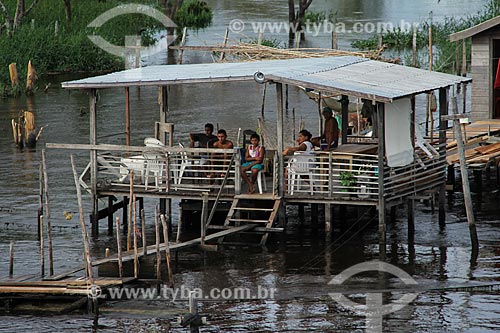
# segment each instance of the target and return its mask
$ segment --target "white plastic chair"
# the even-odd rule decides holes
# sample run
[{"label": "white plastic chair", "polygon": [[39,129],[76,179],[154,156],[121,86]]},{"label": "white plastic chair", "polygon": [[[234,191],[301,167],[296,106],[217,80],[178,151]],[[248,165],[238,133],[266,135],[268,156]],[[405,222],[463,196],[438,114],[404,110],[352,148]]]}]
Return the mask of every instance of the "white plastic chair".
[{"label": "white plastic chair", "polygon": [[155,180],[155,187],[157,190],[161,190],[160,186],[162,183],[163,172],[164,166],[164,155],[158,152],[144,152],[143,154],[145,161],[145,169],[144,174],[145,186],[145,190],[149,189],[148,188],[149,182],[149,176],[152,175]]},{"label": "white plastic chair", "polygon": [[[258,174],[257,175],[257,182],[259,193],[259,194],[263,194],[265,190],[266,191],[267,191],[267,187],[265,175],[265,170],[259,170]],[[250,175],[251,175],[251,171],[249,170],[245,172],[249,174]]]},{"label": "white plastic chair", "polygon": [[144,139],[144,145],[148,147],[165,147],[165,145],[159,140],[155,138],[149,137]]},{"label": "white plastic chair", "polygon": [[298,190],[300,190],[302,178],[307,176],[309,184],[309,190],[311,195],[313,195],[314,189],[314,175],[311,169],[314,167],[315,158],[308,156],[296,156],[291,158],[287,167],[288,169],[288,176],[289,192],[292,196],[296,185]]}]

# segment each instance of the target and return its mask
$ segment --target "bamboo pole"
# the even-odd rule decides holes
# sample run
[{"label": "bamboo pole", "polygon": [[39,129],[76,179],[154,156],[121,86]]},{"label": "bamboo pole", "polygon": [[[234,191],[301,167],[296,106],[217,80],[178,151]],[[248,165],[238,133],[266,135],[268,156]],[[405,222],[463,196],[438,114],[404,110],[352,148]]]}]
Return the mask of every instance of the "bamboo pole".
[{"label": "bamboo pole", "polygon": [[13,275],[14,261],[13,251],[14,247],[14,241],[11,240],[10,243],[9,260],[9,276],[11,279]]},{"label": "bamboo pole", "polygon": [[41,276],[43,277],[45,274],[45,265],[44,248],[43,229],[43,215],[40,215],[39,220],[39,228],[40,232],[39,236],[40,244],[40,250],[41,268]]},{"label": "bamboo pole", "polygon": [[[183,33],[180,45],[182,47],[185,45],[187,32],[187,27],[184,27],[183,32]],[[182,64],[183,53],[183,49],[181,48],[178,53],[177,64]]]},{"label": "bamboo pole", "polygon": [[92,269],[92,264],[90,254],[88,237],[85,224],[84,217],[81,189],[79,184],[78,177],[75,164],[73,155],[70,155],[71,162],[77,194],[78,203],[79,209],[79,220],[81,228],[84,247],[84,255],[86,263],[87,271],[88,276],[90,284],[94,284]]},{"label": "bamboo pole", "polygon": [[[471,243],[473,251],[477,251],[479,247],[477,233],[470,189],[465,154],[464,142],[462,136],[460,128],[460,121],[458,118],[453,120],[453,125],[456,137],[457,143],[457,147],[459,155],[460,167],[464,197],[467,219],[469,227],[470,235],[471,239]],[[453,114],[458,114],[458,107],[457,100],[456,96],[452,96],[452,110]]]},{"label": "bamboo pole", "polygon": [[134,180],[134,172],[135,171],[131,170],[129,176],[130,184],[129,199],[128,212],[128,216],[127,223],[128,221],[127,234],[127,251],[131,251],[131,247],[132,217],[132,205],[134,194],[133,184]]},{"label": "bamboo pole", "polygon": [[134,219],[133,226],[133,235],[134,265],[134,276],[137,280],[139,272],[138,249],[137,246],[138,246],[137,241],[137,230],[138,230],[137,226],[137,222],[136,201],[136,197],[134,194],[133,199],[133,221]]},{"label": "bamboo pole", "polygon": [[[39,168],[39,197],[38,216],[38,222],[43,213],[43,165],[44,164],[40,163]],[[38,238],[40,238],[41,232],[40,225],[41,224],[37,223],[38,227]]]},{"label": "bamboo pole", "polygon": [[[223,43],[223,44],[224,49],[227,45],[228,38],[229,32],[229,28],[226,28]],[[225,52],[221,52],[219,60],[219,62],[221,62],[223,61],[225,56]]]},{"label": "bamboo pole", "polygon": [[49,275],[54,275],[53,258],[52,242],[51,231],[51,225],[49,205],[49,192],[46,160],[45,148],[42,151],[42,161],[44,173],[44,180],[45,202],[45,215],[47,226],[47,237],[48,245],[49,267]]},{"label": "bamboo pole", "polygon": [[155,209],[155,240],[156,260],[156,274],[157,280],[161,280],[161,263],[160,242],[160,230],[158,218],[158,206],[156,206]]},{"label": "bamboo pole", "polygon": [[141,209],[140,215],[141,214],[142,238],[143,254],[145,258],[147,255],[147,248],[146,233],[146,229],[145,216],[144,209]]},{"label": "bamboo pole", "polygon": [[267,84],[265,82],[263,89],[263,94],[261,108],[261,117],[264,118],[265,105],[265,101],[267,88]]},{"label": "bamboo pole", "polygon": [[165,217],[162,213],[160,217],[163,228],[163,232],[165,244],[165,253],[167,266],[169,281],[169,287],[172,288],[174,287],[174,281],[170,260],[170,251],[169,246],[168,231],[168,227],[166,223]]},{"label": "bamboo pole", "polygon": [[117,248],[118,264],[119,276],[121,280],[123,277],[123,270],[122,255],[120,227],[120,218],[118,217],[116,217],[116,228]]}]

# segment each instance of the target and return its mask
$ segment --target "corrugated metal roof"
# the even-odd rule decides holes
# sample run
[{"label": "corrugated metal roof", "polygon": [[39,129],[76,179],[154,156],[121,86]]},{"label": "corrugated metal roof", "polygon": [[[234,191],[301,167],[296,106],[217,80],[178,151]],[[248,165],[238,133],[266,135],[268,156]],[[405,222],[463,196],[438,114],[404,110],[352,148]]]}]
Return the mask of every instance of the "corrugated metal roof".
[{"label": "corrugated metal roof", "polygon": [[261,61],[251,62],[152,66],[118,72],[74,81],[65,82],[61,85],[66,88],[106,88],[111,87],[161,85],[209,82],[221,82],[253,80],[253,75],[257,72],[262,72],[269,80],[297,85],[381,101],[387,101],[452,85],[458,83],[471,81],[471,79],[452,75],[424,70],[351,56]]}]

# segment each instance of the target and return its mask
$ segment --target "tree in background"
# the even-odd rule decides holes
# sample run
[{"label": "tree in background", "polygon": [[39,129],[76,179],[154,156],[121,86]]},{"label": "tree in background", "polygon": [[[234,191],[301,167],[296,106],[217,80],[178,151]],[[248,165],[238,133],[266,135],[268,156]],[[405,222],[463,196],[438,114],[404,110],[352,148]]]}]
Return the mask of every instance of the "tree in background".
[{"label": "tree in background", "polygon": [[40,0],[33,0],[30,6],[26,9],[26,5],[25,0],[17,0],[17,4],[15,13],[14,18],[10,15],[6,7],[1,0],[0,1],[0,12],[4,19],[4,23],[0,27],[0,32],[5,28],[8,33],[12,33],[19,27],[21,23],[23,18],[28,15],[31,10],[38,4]]},{"label": "tree in background", "polygon": [[295,11],[295,0],[288,0],[289,10],[289,20],[290,24],[289,33],[289,44],[292,45],[295,38],[295,33],[300,31],[301,35],[301,39],[304,39],[304,33],[302,29],[302,25],[304,21],[305,13],[311,4],[313,0],[298,0],[298,12]]}]

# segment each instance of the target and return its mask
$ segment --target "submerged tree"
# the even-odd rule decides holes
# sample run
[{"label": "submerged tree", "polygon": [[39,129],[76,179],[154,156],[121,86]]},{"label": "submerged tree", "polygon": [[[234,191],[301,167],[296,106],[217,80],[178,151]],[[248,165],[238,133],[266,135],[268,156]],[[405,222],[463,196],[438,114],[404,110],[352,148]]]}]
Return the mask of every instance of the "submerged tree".
[{"label": "submerged tree", "polygon": [[14,32],[20,25],[24,17],[28,15],[31,10],[38,4],[40,0],[33,0],[30,6],[26,9],[26,4],[25,0],[17,0],[17,4],[15,13],[14,18],[12,18],[2,0],[0,0],[0,12],[4,19],[4,23],[0,27],[0,31],[2,31],[4,27],[8,33]]},{"label": "submerged tree", "polygon": [[295,37],[295,33],[300,31],[301,35],[301,39],[304,39],[304,33],[302,29],[302,24],[303,24],[306,11],[311,4],[313,0],[298,0],[299,7],[297,13],[295,10],[295,0],[288,0],[289,10],[289,20],[290,24],[289,33],[289,42],[291,46]]}]

